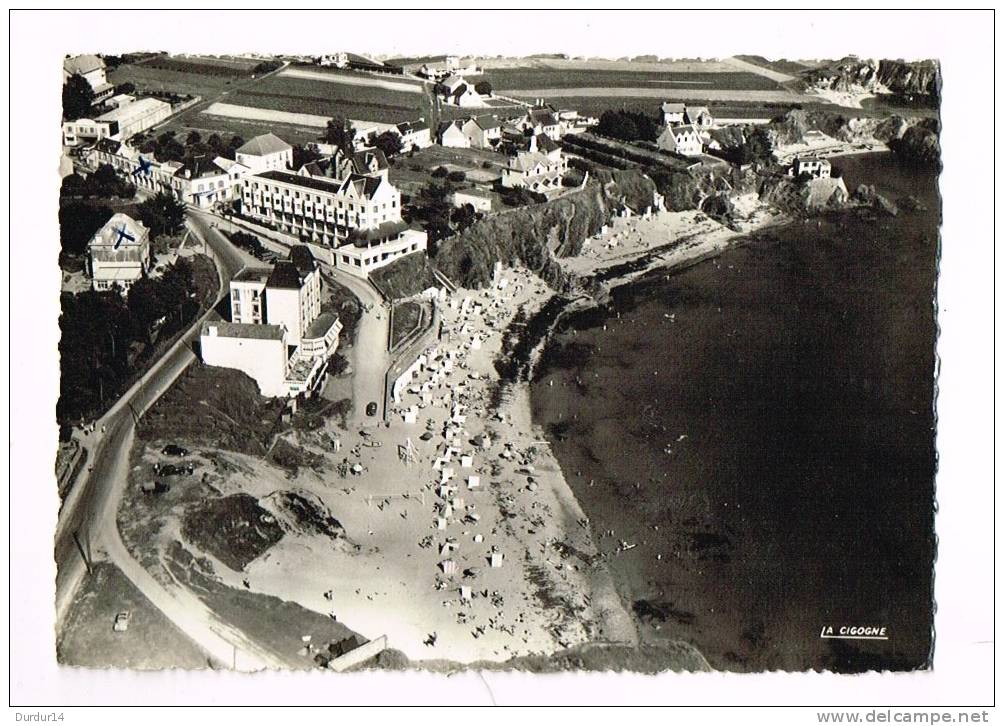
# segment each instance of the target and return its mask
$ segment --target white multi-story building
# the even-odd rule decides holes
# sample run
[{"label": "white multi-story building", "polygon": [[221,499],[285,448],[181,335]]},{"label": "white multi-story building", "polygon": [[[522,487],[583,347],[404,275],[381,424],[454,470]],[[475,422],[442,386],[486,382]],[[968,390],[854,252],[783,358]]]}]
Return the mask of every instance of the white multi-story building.
[{"label": "white multi-story building", "polygon": [[242,146],[236,152],[236,161],[246,167],[255,174],[271,170],[287,171],[293,167],[292,146],[272,133],[268,133],[253,138]]},{"label": "white multi-story building", "polygon": [[335,252],[335,264],[336,268],[364,279],[373,271],[409,254],[426,251],[428,238],[426,232],[408,227],[403,221],[394,226],[399,228],[394,237],[376,241],[369,239],[364,235],[357,240],[340,246]]},{"label": "white multi-story building", "polygon": [[146,275],[151,269],[151,264],[149,230],[142,223],[122,213],[115,213],[95,235],[89,245],[89,272],[91,276],[93,289],[97,291],[115,289],[124,292],[128,290],[132,283]]},{"label": "white multi-story building", "polygon": [[391,225],[401,221],[400,192],[381,175],[367,176],[352,174],[341,180],[315,177],[276,171],[246,177],[241,183],[242,212],[253,219],[273,226],[282,232],[317,243],[336,246],[354,230],[378,233],[382,225]]},{"label": "white multi-story building", "polygon": [[310,392],[322,385],[330,356],[336,351],[342,326],[336,314],[320,312],[320,274],[308,249],[303,246],[292,247],[289,259],[280,261],[272,268],[248,268],[234,277],[230,285],[231,321],[209,321],[203,324],[201,332],[201,355],[206,364],[240,370],[254,379],[265,396],[287,396]]},{"label": "white multi-story building", "polygon": [[172,115],[172,109],[170,104],[155,98],[142,98],[129,102],[124,102],[115,108],[93,119],[83,118],[62,123],[64,146],[76,146],[106,138],[123,141],[164,121]]}]

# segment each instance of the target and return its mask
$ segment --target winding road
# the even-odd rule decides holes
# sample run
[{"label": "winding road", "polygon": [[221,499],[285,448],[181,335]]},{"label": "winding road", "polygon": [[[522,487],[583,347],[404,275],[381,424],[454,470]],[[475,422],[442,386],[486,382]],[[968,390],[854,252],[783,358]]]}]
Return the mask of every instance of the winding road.
[{"label": "winding road", "polygon": [[[55,556],[58,565],[56,583],[56,608],[57,622],[62,620],[86,571],[86,567],[77,543],[92,557],[102,551],[146,597],[217,662],[243,670],[256,670],[267,667],[282,667],[282,662],[275,655],[265,651],[211,613],[199,599],[183,588],[166,589],[130,555],[121,539],[116,522],[118,504],[128,480],[128,462],[138,417],[161,396],[196,358],[191,349],[203,319],[212,313],[211,309],[196,321],[190,328],[95,425],[96,430],[102,432],[96,440],[90,467],[71,490],[62,507],[56,529]],[[210,225],[210,215],[190,210],[187,223],[192,232],[207,245],[205,250],[216,261],[221,283],[221,296],[228,294],[229,279],[255,259],[236,248]]]}]

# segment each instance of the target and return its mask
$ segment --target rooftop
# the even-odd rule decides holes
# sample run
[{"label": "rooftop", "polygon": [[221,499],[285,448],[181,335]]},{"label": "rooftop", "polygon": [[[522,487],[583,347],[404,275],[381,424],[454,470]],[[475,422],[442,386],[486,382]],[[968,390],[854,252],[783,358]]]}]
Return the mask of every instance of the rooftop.
[{"label": "rooftop", "polygon": [[64,59],[63,68],[66,73],[83,75],[92,71],[105,68],[105,62],[94,54],[84,54]]},{"label": "rooftop", "polygon": [[205,321],[202,326],[201,332],[203,336],[211,336],[211,327],[216,329],[215,335],[219,337],[283,341],[286,333],[281,326],[275,325],[241,324],[224,321]]},{"label": "rooftop", "polygon": [[324,178],[318,178],[303,176],[286,172],[271,170],[258,175],[257,176],[263,179],[278,181],[292,185],[333,194],[338,194],[340,186],[338,182]]},{"label": "rooftop", "polygon": [[301,286],[302,281],[301,274],[296,265],[291,260],[280,260],[275,263],[267,282],[267,287],[271,289],[294,289],[298,290]]},{"label": "rooftop", "polygon": [[323,312],[309,324],[303,336],[305,339],[315,339],[323,337],[340,318],[336,313],[327,312]]},{"label": "rooftop", "polygon": [[116,121],[121,121],[124,119],[131,119],[143,114],[153,112],[162,108],[170,109],[170,105],[164,101],[154,98],[142,98],[128,104],[122,105],[99,116],[96,120],[105,122]]},{"label": "rooftop", "polygon": [[291,145],[284,141],[273,133],[268,133],[253,138],[238,149],[236,153],[258,156],[284,152],[293,149]]},{"label": "rooftop", "polygon": [[233,281],[238,282],[251,282],[249,281],[266,282],[271,273],[271,269],[262,267],[249,267],[243,269],[233,277]]},{"label": "rooftop", "polygon": [[91,245],[109,245],[118,247],[144,244],[148,235],[148,229],[144,224],[123,213],[119,212],[113,215],[97,233],[93,239]]}]

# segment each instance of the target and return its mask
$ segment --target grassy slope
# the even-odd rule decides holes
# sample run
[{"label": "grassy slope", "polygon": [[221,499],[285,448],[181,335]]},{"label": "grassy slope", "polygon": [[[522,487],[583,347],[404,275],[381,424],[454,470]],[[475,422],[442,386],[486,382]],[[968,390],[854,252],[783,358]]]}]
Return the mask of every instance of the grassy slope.
[{"label": "grassy slope", "polygon": [[[135,588],[113,564],[97,563],[93,574],[85,580],[72,605],[61,629],[57,634],[56,651],[59,664],[88,667],[112,667],[151,670],[175,667],[192,669],[208,667],[208,657],[198,646],[179,630]],[[128,609],[132,614],[128,630],[124,632],[113,632],[112,627],[115,614]]]}]

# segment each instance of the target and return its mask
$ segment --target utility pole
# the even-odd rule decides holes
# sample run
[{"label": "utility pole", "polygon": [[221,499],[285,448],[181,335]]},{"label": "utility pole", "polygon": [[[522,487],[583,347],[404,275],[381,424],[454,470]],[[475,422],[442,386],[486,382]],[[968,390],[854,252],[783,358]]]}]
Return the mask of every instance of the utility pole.
[{"label": "utility pole", "polygon": [[89,556],[79,536],[79,530],[74,530],[72,534],[75,542],[80,553],[88,573],[88,575],[92,575],[93,573]]}]

